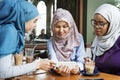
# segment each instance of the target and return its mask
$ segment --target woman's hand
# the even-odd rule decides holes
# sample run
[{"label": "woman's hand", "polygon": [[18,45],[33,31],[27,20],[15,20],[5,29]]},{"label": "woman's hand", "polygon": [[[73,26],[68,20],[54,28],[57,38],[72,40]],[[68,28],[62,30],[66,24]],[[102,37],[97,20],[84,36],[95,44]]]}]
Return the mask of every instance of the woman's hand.
[{"label": "woman's hand", "polygon": [[37,62],[37,69],[40,69],[48,71],[48,70],[52,69],[55,64],[53,61],[46,59],[41,59],[41,60]]},{"label": "woman's hand", "polygon": [[58,67],[54,68],[54,71],[58,73],[63,76],[68,75],[70,74],[71,70],[69,67],[70,66],[65,65],[61,65]]},{"label": "woman's hand", "polygon": [[84,58],[85,62],[85,66],[84,66],[86,71],[89,73],[93,73],[95,66],[94,60],[93,62],[89,57],[85,57],[87,58]]},{"label": "woman's hand", "polygon": [[79,67],[77,64],[74,69],[71,70],[71,73],[74,74],[80,74]]}]

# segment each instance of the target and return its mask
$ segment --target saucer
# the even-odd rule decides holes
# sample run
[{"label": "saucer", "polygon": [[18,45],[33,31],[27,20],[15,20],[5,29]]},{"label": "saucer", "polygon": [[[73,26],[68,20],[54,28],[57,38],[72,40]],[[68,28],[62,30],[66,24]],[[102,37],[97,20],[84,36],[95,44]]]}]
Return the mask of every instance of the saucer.
[{"label": "saucer", "polygon": [[84,70],[80,72],[82,73],[81,74],[84,76],[95,76],[99,75],[100,72],[95,70],[93,74],[89,73],[85,73],[87,72]]},{"label": "saucer", "polygon": [[34,72],[35,75],[42,74],[46,74],[46,71],[44,70],[36,70],[38,71]]}]

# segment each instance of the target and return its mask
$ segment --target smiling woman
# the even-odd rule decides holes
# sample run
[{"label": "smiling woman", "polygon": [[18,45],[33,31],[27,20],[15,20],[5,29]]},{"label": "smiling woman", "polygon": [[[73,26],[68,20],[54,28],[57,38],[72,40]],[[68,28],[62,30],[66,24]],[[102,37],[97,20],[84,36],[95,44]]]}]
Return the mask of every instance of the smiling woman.
[{"label": "smiling woman", "polygon": [[52,36],[50,40],[49,40],[47,45],[48,49],[49,58],[54,61],[57,62],[76,62],[75,66],[71,69],[69,65],[61,65],[57,67],[60,69],[54,69],[54,71],[62,75],[77,74],[79,74],[81,69],[82,70],[83,70],[84,57],[88,56],[87,55],[85,51],[83,38],[81,34],[78,32],[76,24],[71,14],[68,10],[60,8],[58,8],[54,14],[52,23],[51,27],[53,32],[53,38]]},{"label": "smiling woman", "polygon": [[[0,78],[8,78],[25,74],[39,69],[48,70],[52,68],[52,66],[50,65],[52,61],[43,59],[41,63],[41,61],[33,61],[32,63],[17,65],[14,63],[18,61],[23,57],[21,56],[17,56],[15,55],[20,55],[22,50],[23,50],[24,46],[24,38],[25,32],[29,32],[31,29],[35,28],[36,24],[37,19],[38,21],[38,16],[39,14],[35,6],[28,2],[24,0],[4,0],[0,2],[0,9],[1,7],[0,14],[0,26],[1,24],[0,31],[0,36],[1,34],[0,43]],[[13,57],[19,57],[19,60],[15,58]]]},{"label": "smiling woman", "polygon": [[68,33],[70,29],[70,27],[68,25],[65,21],[61,21],[56,23],[54,28],[53,29],[53,33],[55,33],[55,35],[61,38],[64,38]]}]

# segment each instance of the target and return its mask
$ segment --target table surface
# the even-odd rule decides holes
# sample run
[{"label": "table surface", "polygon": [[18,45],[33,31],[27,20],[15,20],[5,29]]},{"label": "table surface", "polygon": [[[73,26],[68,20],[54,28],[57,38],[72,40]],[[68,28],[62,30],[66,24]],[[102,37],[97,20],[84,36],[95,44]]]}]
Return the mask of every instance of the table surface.
[{"label": "table surface", "polygon": [[88,80],[88,78],[104,78],[102,79],[107,80],[120,80],[120,76],[113,75],[104,73],[100,73],[99,75],[95,76],[86,76],[78,75],[74,75],[62,76],[47,72],[48,73],[34,75],[29,76],[25,75],[24,75],[17,77],[16,77],[13,79],[11,80],[79,80],[83,78],[87,78],[86,80]]}]

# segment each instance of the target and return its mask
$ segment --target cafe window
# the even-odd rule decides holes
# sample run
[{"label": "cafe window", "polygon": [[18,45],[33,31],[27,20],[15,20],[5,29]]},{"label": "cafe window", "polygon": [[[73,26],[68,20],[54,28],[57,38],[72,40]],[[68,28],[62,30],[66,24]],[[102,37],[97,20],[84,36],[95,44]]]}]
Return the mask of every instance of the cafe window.
[{"label": "cafe window", "polygon": [[[46,1],[42,0],[37,1],[39,0],[28,0],[28,1],[36,6],[40,15],[40,18],[37,22],[37,27],[29,33],[27,35],[26,33],[26,38],[25,38],[27,43],[30,44],[28,43],[32,44],[30,43],[36,43],[35,41],[41,41],[41,40],[42,39],[40,38],[38,38],[42,31],[43,32],[44,32],[46,36],[44,39],[48,40],[52,35],[51,28],[51,24],[54,12],[56,9],[56,0],[47,0],[49,1],[45,0]],[[43,40],[43,35],[42,37]],[[40,39],[40,40],[37,40],[39,39]],[[38,43],[40,42],[37,42]]]},{"label": "cafe window", "polygon": [[45,35],[46,33],[46,12],[47,14],[46,10],[46,6],[44,1],[40,1],[37,6],[38,12],[39,10],[40,18],[37,23],[36,32],[36,36],[38,36],[43,28],[45,31]]}]

